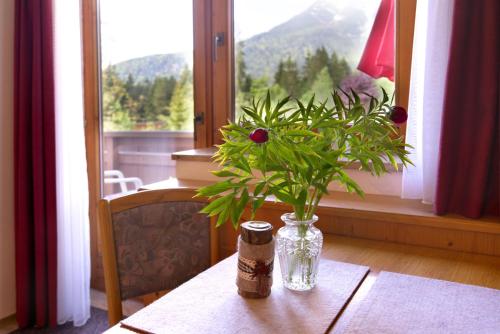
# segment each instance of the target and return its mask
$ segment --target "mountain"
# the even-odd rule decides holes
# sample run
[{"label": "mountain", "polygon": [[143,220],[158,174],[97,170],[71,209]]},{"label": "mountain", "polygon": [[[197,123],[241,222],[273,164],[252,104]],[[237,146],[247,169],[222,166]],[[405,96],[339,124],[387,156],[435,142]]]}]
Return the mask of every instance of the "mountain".
[{"label": "mountain", "polygon": [[157,76],[170,76],[172,75],[178,79],[184,67],[192,65],[187,61],[193,58],[181,53],[176,53],[174,54],[166,54],[154,55],[131,59],[114,65],[118,74],[122,79],[126,79],[130,73],[137,80],[147,80],[145,79],[153,80]]},{"label": "mountain", "polygon": [[[254,36],[238,43],[236,47],[242,47],[248,74],[255,78],[267,75],[270,79],[274,75],[280,60],[290,56],[301,66],[304,62],[306,54],[322,46],[331,54],[334,50],[339,56],[346,57],[353,67],[357,61],[353,55],[361,48],[363,29],[367,19],[362,9],[337,7],[333,0],[319,0],[303,12],[268,31]],[[118,73],[122,78],[126,78],[130,72],[138,80],[152,79],[156,76],[164,76],[173,75],[178,77],[183,68],[188,64],[187,59],[192,61],[190,56],[181,54],[165,54],[142,57],[115,64]]]},{"label": "mountain", "polygon": [[323,45],[330,54],[334,51],[340,56],[346,57],[351,64],[355,64],[354,53],[361,48],[363,29],[367,19],[362,9],[347,8],[343,9],[336,7],[332,1],[321,0],[316,2],[308,9],[280,25],[275,27],[269,31],[252,37],[247,40],[240,42],[247,68],[248,73],[254,77],[265,75],[271,77],[276,70],[280,60],[289,56],[297,62],[299,66],[303,65],[307,52],[313,52]]}]

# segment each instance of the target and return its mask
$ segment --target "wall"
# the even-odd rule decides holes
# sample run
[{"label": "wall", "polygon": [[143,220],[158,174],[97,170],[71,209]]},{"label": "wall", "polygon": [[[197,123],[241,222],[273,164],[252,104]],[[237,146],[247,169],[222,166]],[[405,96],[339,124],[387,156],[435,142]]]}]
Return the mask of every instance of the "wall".
[{"label": "wall", "polygon": [[14,0],[0,0],[0,190],[0,304],[0,320],[15,312],[15,270],[14,243],[13,204],[13,108],[13,59],[14,17]]}]

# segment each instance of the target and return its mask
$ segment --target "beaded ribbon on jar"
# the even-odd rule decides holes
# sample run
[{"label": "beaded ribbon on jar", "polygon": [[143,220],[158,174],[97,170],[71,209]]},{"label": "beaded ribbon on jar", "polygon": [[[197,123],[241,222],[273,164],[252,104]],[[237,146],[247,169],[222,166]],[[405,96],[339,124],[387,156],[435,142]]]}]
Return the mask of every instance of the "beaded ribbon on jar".
[{"label": "beaded ribbon on jar", "polygon": [[256,292],[260,295],[266,295],[272,284],[272,275],[273,269],[274,259],[270,259],[266,261],[260,261],[250,260],[245,258],[239,257],[238,262],[238,276],[242,279],[248,281],[254,281],[257,283]]}]

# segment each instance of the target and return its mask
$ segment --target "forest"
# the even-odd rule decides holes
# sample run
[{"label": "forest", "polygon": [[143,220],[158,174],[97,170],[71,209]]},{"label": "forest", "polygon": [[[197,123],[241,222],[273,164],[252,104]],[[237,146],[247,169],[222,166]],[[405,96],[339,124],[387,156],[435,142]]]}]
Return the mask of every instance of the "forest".
[{"label": "forest", "polygon": [[[158,76],[151,80],[136,80],[130,73],[126,79],[119,75],[113,66],[108,66],[102,73],[102,87],[103,95],[102,102],[104,131],[152,130],[193,131],[193,86],[192,71],[186,66],[177,78],[173,76]],[[240,106],[251,102],[252,98],[263,96],[269,89],[276,100],[288,96],[299,99],[307,99],[314,94],[318,100],[323,101],[329,97],[333,88],[351,89],[377,96],[381,85],[390,92],[393,88],[389,82],[379,82],[360,72],[352,69],[345,58],[340,57],[334,52],[330,54],[322,47],[306,54],[304,63],[301,67],[290,57],[281,60],[274,73],[256,78],[247,73],[242,46],[239,45],[235,59],[235,118],[239,116]]]},{"label": "forest", "polygon": [[103,127],[104,131],[147,130],[170,130],[174,131],[185,130],[193,130],[193,101],[192,72],[186,66],[177,80],[174,76],[165,77],[159,76],[152,81],[148,80],[136,80],[129,74],[126,80],[121,79],[112,65],[103,70],[102,81],[102,107]]}]

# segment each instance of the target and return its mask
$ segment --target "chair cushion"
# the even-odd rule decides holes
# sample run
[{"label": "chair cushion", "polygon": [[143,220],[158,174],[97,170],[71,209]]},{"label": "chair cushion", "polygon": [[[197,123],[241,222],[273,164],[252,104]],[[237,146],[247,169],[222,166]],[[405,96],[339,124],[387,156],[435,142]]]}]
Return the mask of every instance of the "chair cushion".
[{"label": "chair cushion", "polygon": [[198,213],[206,203],[196,202],[166,202],[146,205],[113,214],[113,225],[120,287],[122,300],[162,290],[172,289],[198,274],[210,266],[210,245],[209,234],[210,228],[209,219],[206,215]]}]

